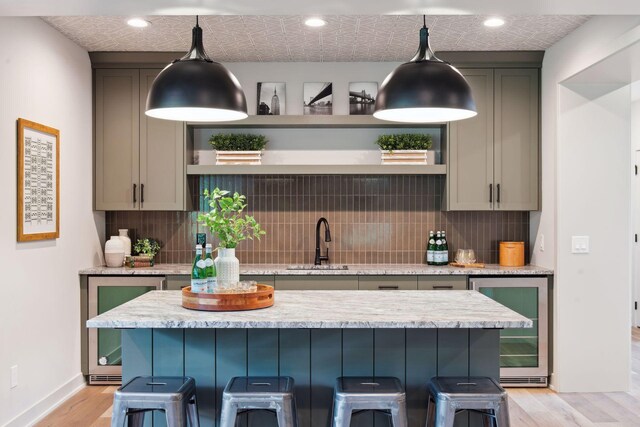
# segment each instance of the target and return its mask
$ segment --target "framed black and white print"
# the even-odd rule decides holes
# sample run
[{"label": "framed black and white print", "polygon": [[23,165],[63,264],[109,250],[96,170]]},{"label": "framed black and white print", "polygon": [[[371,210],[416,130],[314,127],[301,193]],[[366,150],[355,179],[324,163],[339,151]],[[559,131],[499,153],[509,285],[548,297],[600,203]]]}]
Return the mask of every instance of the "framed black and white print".
[{"label": "framed black and white print", "polygon": [[257,115],[282,115],[286,114],[286,83],[262,82],[257,82]]},{"label": "framed black and white print", "polygon": [[349,85],[349,115],[372,115],[374,111],[376,97],[378,90],[378,82],[351,82]]},{"label": "framed black and white print", "polygon": [[332,83],[330,82],[320,82],[316,83],[304,83],[303,88],[303,109],[304,115],[331,115],[332,113],[333,102]]}]

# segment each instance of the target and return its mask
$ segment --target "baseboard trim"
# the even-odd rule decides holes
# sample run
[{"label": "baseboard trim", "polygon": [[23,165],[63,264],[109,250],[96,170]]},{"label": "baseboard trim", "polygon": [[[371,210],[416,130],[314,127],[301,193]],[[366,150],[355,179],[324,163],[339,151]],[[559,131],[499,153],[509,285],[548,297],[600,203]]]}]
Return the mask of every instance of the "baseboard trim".
[{"label": "baseboard trim", "polygon": [[70,397],[86,386],[85,376],[80,372],[77,375],[57,389],[15,417],[2,427],[19,427],[32,426],[36,423],[41,420],[54,410]]}]

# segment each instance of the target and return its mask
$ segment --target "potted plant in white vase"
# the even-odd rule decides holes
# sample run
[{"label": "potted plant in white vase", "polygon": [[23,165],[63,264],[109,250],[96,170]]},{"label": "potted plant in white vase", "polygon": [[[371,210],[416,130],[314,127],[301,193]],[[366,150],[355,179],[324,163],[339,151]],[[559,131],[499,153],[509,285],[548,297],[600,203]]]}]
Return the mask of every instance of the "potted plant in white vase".
[{"label": "potted plant in white vase", "polygon": [[255,134],[223,133],[211,135],[209,143],[216,151],[216,165],[257,165],[261,164],[262,154],[268,141],[264,135]]},{"label": "potted plant in white vase", "polygon": [[380,135],[375,143],[380,147],[381,153],[381,160],[382,164],[408,165],[423,164],[435,164],[435,151],[430,150],[432,146],[432,137],[428,134],[413,134],[406,133],[400,134]]},{"label": "potted plant in white vase", "polygon": [[247,206],[246,197],[236,192],[232,194],[228,191],[215,188],[211,194],[208,190],[204,190],[204,195],[209,200],[210,212],[198,214],[198,222],[209,228],[212,235],[218,239],[218,245],[217,249],[218,255],[214,261],[216,268],[218,290],[233,290],[239,282],[239,261],[235,255],[235,250],[239,242],[248,239],[252,240],[266,234],[253,216],[242,215],[244,210]]}]

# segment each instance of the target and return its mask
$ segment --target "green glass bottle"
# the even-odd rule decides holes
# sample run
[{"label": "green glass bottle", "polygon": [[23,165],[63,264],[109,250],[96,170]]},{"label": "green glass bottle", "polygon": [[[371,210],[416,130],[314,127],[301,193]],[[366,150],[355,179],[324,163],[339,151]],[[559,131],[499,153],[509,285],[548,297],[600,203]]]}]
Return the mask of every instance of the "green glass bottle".
[{"label": "green glass bottle", "polygon": [[195,293],[200,293],[207,292],[207,286],[206,263],[204,259],[203,260],[202,245],[196,245],[196,255],[193,264],[191,274],[191,291]]},{"label": "green glass bottle", "polygon": [[429,232],[429,237],[427,249],[427,264],[432,265],[434,265],[434,258],[436,247],[436,242],[433,230]]},{"label": "green glass bottle", "polygon": [[434,254],[434,265],[442,265],[443,259],[443,252],[442,243],[441,232],[437,230],[436,236]]},{"label": "green glass bottle", "polygon": [[443,256],[442,265],[448,265],[449,261],[449,251],[448,244],[445,231],[442,231],[442,248]]},{"label": "green glass bottle", "polygon": [[212,244],[208,243],[205,248],[205,265],[207,281],[207,293],[214,293],[216,286],[216,269],[214,261],[212,255]]}]

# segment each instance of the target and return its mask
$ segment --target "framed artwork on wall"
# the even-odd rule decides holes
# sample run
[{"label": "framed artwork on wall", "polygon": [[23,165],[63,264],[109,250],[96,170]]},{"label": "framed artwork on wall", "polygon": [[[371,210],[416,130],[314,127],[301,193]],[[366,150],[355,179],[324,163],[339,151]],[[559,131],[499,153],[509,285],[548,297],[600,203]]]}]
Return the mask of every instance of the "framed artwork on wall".
[{"label": "framed artwork on wall", "polygon": [[18,172],[17,181],[17,242],[54,239],[59,237],[60,163],[59,159],[60,147],[60,134],[59,130],[24,119],[19,118],[17,124],[17,134]]},{"label": "framed artwork on wall", "polygon": [[257,115],[286,115],[286,83],[261,82],[257,82]]},{"label": "framed artwork on wall", "polygon": [[349,115],[373,115],[378,89],[378,82],[351,82],[349,85]]},{"label": "framed artwork on wall", "polygon": [[320,82],[318,83],[304,83],[303,88],[303,111],[304,115],[331,115],[332,113],[333,100],[332,95],[332,82]]}]

